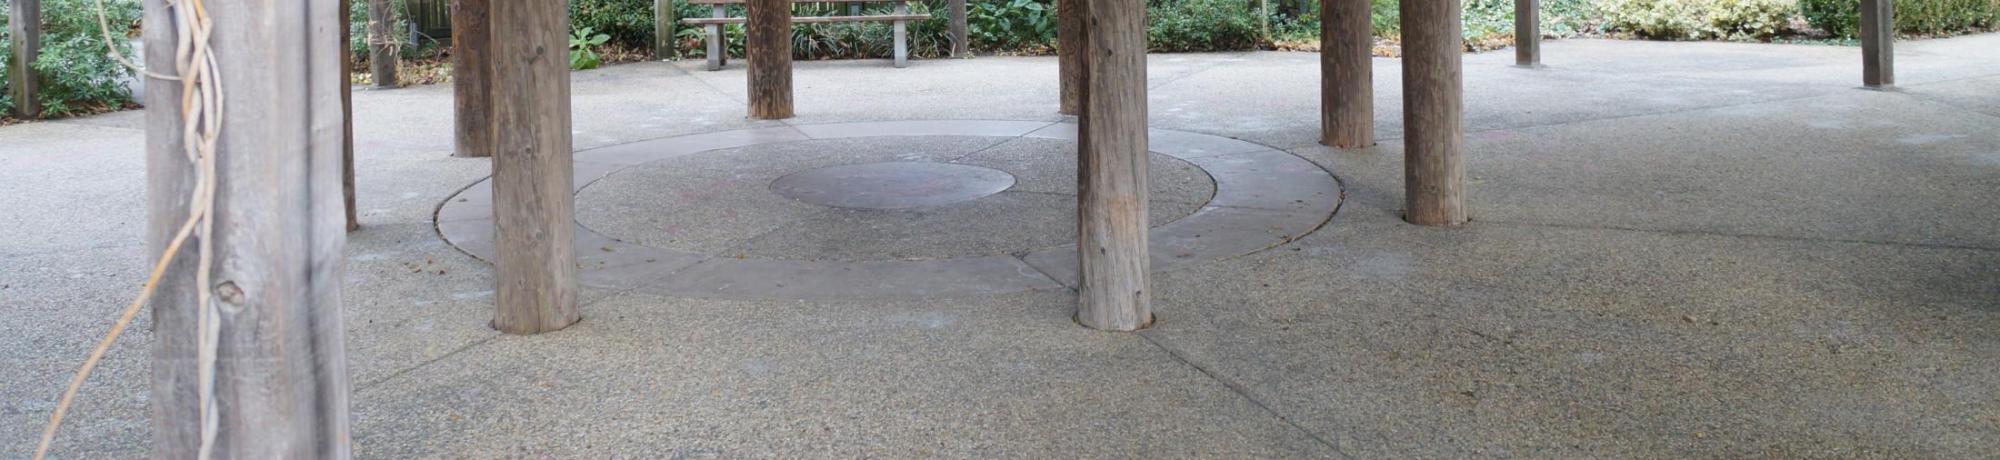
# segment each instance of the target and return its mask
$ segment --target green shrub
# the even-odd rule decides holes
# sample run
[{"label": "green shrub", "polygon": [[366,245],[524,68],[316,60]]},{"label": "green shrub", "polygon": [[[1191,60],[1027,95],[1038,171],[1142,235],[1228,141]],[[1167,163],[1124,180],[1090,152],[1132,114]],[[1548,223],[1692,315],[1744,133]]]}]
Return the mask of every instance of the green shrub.
[{"label": "green shrub", "polygon": [[[396,31],[389,39],[397,43],[399,56],[403,59],[411,59],[434,54],[439,50],[441,45],[435,39],[427,39],[419,43],[412,43],[408,32],[411,28],[406,0],[393,0],[391,3],[396,10],[395,19],[392,30]],[[365,63],[369,57],[368,0],[351,0],[349,7],[349,48],[352,56],[356,63]]]},{"label": "green shrub", "polygon": [[1791,17],[1798,12],[1798,5],[1792,0],[1609,0],[1606,6],[1607,26],[1649,38],[1671,40],[1695,40],[1714,39],[1737,40],[1768,40],[1787,28]]},{"label": "green shrub", "polygon": [[[568,5],[572,30],[587,29],[609,36],[609,43],[629,48],[650,49],[655,35],[653,5],[653,0],[571,0]],[[676,3],[677,11],[684,5],[685,1]],[[706,9],[702,8],[702,16],[706,16]]]},{"label": "green shrub", "polygon": [[1258,15],[1248,2],[1240,0],[1161,0],[1148,3],[1149,22],[1147,32],[1150,48],[1154,51],[1210,51],[1254,49],[1261,44]]},{"label": "green shrub", "polygon": [[12,112],[13,108],[12,92],[10,90],[11,80],[9,74],[12,45],[11,37],[5,33],[9,28],[10,14],[4,14],[8,11],[6,3],[0,3],[0,117],[5,117]]},{"label": "green shrub", "polygon": [[[42,49],[32,66],[40,75],[39,97],[45,118],[86,114],[124,106],[132,102],[132,95],[124,82],[133,77],[133,72],[110,57],[99,23],[94,3],[90,0],[45,0],[42,4]],[[132,56],[130,44],[124,38],[130,25],[136,23],[140,16],[140,5],[134,0],[106,0],[106,19],[112,27],[113,45],[125,56]],[[0,58],[0,94],[8,94],[6,70],[13,53]],[[0,110],[11,110],[14,100],[0,95]],[[0,39],[0,49],[11,49],[10,39]],[[0,15],[0,31],[6,27],[5,15]]]},{"label": "green shrub", "polygon": [[1052,0],[998,0],[976,2],[968,1],[967,7],[968,39],[973,47],[996,50],[1018,50],[1044,47],[1056,40],[1057,22],[1056,9]]},{"label": "green shrub", "polygon": [[[1898,33],[1924,35],[1946,35],[1989,30],[2000,27],[2000,0],[1896,0],[1894,22]],[[1814,27],[1838,37],[1851,38],[1859,35],[1859,0],[1800,0],[1801,15]]]}]

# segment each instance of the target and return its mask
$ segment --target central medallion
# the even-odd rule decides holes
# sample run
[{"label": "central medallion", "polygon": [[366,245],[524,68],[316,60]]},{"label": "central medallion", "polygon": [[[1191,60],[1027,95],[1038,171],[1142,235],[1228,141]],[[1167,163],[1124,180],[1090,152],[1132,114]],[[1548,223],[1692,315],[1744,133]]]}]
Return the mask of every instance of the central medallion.
[{"label": "central medallion", "polygon": [[949,163],[919,162],[884,162],[826,167],[803,171],[784,176],[772,182],[769,188],[778,194],[806,203],[839,208],[892,210],[931,207],[974,200],[1007,190],[1015,184],[1016,178],[1007,172],[991,168]]}]

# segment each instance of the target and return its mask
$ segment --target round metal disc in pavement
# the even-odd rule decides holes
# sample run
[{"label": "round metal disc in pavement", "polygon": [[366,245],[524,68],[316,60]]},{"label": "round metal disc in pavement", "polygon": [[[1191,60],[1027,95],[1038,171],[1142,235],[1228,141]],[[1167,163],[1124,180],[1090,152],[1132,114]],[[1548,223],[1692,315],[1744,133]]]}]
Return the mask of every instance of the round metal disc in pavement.
[{"label": "round metal disc in pavement", "polygon": [[807,203],[833,207],[863,209],[903,209],[929,207],[974,200],[1004,191],[1015,185],[1015,177],[1004,171],[983,167],[946,163],[914,162],[884,162],[826,167],[798,172],[777,179],[769,187],[778,194]]}]

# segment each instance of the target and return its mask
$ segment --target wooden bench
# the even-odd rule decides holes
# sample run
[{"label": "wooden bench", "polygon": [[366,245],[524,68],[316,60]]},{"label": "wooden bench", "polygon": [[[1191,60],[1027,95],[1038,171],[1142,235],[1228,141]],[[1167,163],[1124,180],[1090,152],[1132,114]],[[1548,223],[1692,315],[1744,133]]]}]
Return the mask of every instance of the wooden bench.
[{"label": "wooden bench", "polygon": [[[909,2],[914,0],[792,0],[792,3],[844,3],[850,5],[849,16],[826,16],[792,17],[793,24],[860,22],[892,22],[894,29],[894,66],[898,68],[907,67],[907,22],[931,18],[926,14],[911,14]],[[743,5],[747,0],[690,0],[690,4],[711,5],[712,17],[682,19],[683,24],[703,26],[706,30],[707,70],[720,70],[727,61],[727,52],[722,26],[726,24],[744,24],[747,18],[727,16],[726,9],[727,5]],[[860,6],[864,3],[894,3],[893,14],[873,15],[860,15]]]}]

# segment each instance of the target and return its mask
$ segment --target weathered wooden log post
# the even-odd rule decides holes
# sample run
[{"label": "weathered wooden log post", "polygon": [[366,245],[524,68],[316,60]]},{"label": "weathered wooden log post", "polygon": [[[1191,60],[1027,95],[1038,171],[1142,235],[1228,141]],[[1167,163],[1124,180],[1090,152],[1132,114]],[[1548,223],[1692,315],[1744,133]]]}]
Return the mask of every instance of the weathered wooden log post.
[{"label": "weathered wooden log post", "polygon": [[342,135],[342,188],[347,231],[359,231],[358,213],[356,205],[356,192],[353,135],[352,81],[348,66],[352,61],[352,50],[347,44],[351,43],[351,32],[349,15],[351,0],[340,0],[339,4],[340,50],[340,68],[328,70],[338,75],[341,89]]},{"label": "weathered wooden log post", "polygon": [[1540,65],[1540,53],[1541,33],[1539,17],[1539,0],[1515,0],[1515,31],[1516,65],[1523,67],[1535,67]]},{"label": "weathered wooden log post", "polygon": [[1374,144],[1372,65],[1373,42],[1370,0],[1326,0],[1321,8],[1322,132],[1321,144],[1337,148],[1363,148]]},{"label": "weathered wooden log post", "polygon": [[1861,11],[1860,28],[1863,59],[1863,74],[1864,86],[1872,88],[1894,87],[1893,44],[1895,33],[1893,0],[1861,0]]},{"label": "weathered wooden log post", "polygon": [[745,49],[748,56],[749,116],[756,119],[779,119],[790,118],[794,115],[792,73],[792,31],[790,0],[749,0],[747,4],[746,35]]},{"label": "weathered wooden log post", "polygon": [[397,66],[399,58],[398,32],[395,27],[396,18],[394,3],[390,0],[369,0],[368,46],[370,51],[369,60],[372,80],[377,88],[392,88],[398,86]]},{"label": "weathered wooden log post", "polygon": [[653,45],[653,59],[658,60],[666,60],[673,57],[675,28],[678,19],[672,0],[654,0],[655,38]]},{"label": "weathered wooden log post", "polygon": [[574,243],[574,210],[570,88],[570,76],[567,55],[569,30],[566,3],[561,0],[504,0],[488,3],[488,31],[507,31],[492,34],[488,65],[494,142],[493,184],[496,237],[496,315],[493,326],[508,334],[529,334],[559,330],[579,321],[576,253]]},{"label": "weathered wooden log post", "polygon": [[40,117],[41,107],[38,96],[39,75],[32,65],[39,55],[41,31],[40,0],[11,0],[10,5],[8,32],[12,39],[13,48],[8,71],[10,92],[14,101],[13,114],[24,119]]},{"label": "weathered wooden log post", "polygon": [[1079,117],[1079,308],[1076,318],[1081,325],[1101,330],[1132,331],[1147,327],[1153,320],[1150,299],[1148,240],[1148,136],[1145,2],[1141,0],[1085,0],[1088,29],[1084,67],[1086,78]]},{"label": "weathered wooden log post", "polygon": [[454,109],[454,157],[490,157],[494,153],[493,114],[493,100],[491,91],[492,35],[490,31],[490,0],[454,0],[452,4],[453,53],[452,58]]},{"label": "weathered wooden log post", "polygon": [[1059,114],[1080,115],[1082,88],[1085,84],[1083,66],[1088,31],[1084,24],[1088,0],[1057,0],[1057,5],[1060,100]]},{"label": "weathered wooden log post", "polygon": [[[348,458],[349,452],[348,380],[341,301],[345,235],[341,215],[341,82],[345,66],[341,59],[339,0],[294,1],[208,0],[204,4],[214,30],[209,40],[224,101],[215,150],[213,215],[208,236],[190,239],[165,271],[151,304],[153,327],[151,397],[153,458],[195,458],[203,440],[202,369],[212,370],[215,458]],[[145,91],[147,132],[148,238],[150,252],[158,256],[189,219],[200,168],[187,159],[183,144],[199,140],[183,137],[182,84],[148,84]],[[165,1],[144,1],[146,54],[149,69],[175,69],[175,14],[187,14],[183,5],[170,10]],[[213,363],[203,366],[198,292],[210,293],[208,316],[214,326]],[[213,262],[203,284],[198,283],[198,251],[212,251]]]},{"label": "weathered wooden log post", "polygon": [[948,7],[948,14],[950,23],[949,30],[953,40],[952,56],[957,58],[970,57],[967,8],[967,0],[949,0]]},{"label": "weathered wooden log post", "polygon": [[1457,0],[1403,0],[1400,4],[1401,24],[1403,35],[1403,70],[1405,149],[1406,220],[1418,225],[1449,226],[1462,224],[1467,220],[1464,202],[1464,166],[1461,155],[1464,123],[1463,115],[1461,62],[1463,51],[1461,24],[1461,3]]}]

